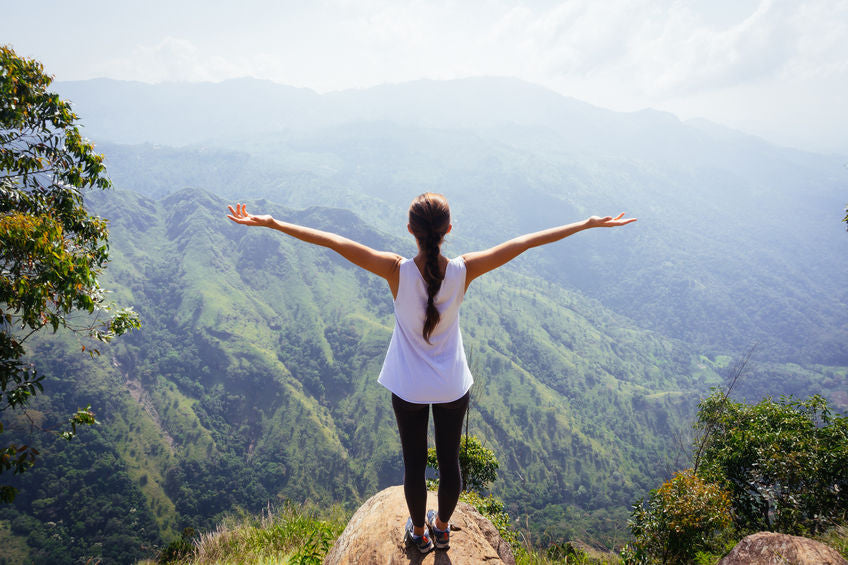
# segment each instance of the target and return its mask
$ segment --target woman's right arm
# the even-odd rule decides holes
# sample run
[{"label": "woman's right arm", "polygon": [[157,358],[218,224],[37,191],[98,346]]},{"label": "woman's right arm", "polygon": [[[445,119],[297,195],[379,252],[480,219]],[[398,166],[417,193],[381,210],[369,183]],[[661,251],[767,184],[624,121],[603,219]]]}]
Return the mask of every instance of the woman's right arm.
[{"label": "woman's right arm", "polygon": [[331,249],[339,254],[352,263],[387,280],[393,295],[397,295],[399,267],[402,260],[401,256],[395,253],[375,250],[363,244],[337,234],[277,220],[269,215],[254,215],[247,213],[245,204],[237,204],[235,208],[228,206],[230,213],[227,217],[231,220],[242,225],[266,227],[286,234],[302,241]]},{"label": "woman's right arm", "polygon": [[544,230],[515,238],[483,251],[474,252],[462,255],[466,265],[466,290],[472,280],[507,263],[528,249],[555,242],[586,229],[598,227],[614,227],[621,226],[634,222],[636,218],[623,219],[623,213],[615,217],[610,216],[604,217],[592,216],[583,221]]}]

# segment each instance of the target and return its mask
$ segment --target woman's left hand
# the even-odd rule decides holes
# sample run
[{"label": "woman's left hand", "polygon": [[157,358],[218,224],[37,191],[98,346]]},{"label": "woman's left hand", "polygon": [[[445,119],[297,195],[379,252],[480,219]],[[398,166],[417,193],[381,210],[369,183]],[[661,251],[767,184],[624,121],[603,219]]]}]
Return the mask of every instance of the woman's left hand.
[{"label": "woman's left hand", "polygon": [[228,218],[237,223],[250,226],[256,226],[269,227],[274,221],[272,215],[251,215],[246,210],[246,205],[238,203],[234,209],[231,205],[227,207],[231,213],[227,215]]}]

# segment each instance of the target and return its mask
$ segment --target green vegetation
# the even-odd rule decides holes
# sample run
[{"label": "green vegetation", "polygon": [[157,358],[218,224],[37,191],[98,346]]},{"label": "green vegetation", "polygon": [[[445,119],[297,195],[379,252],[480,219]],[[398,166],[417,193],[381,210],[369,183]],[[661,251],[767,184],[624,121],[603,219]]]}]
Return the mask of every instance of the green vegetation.
[{"label": "green vegetation", "polygon": [[730,496],[716,484],[705,482],[690,469],[677,473],[658,489],[650,493],[648,501],[639,501],[634,505],[630,528],[636,541],[622,552],[627,563],[693,563],[698,553],[721,552],[731,521]]},{"label": "green vegetation", "polygon": [[[483,446],[479,439],[474,436],[464,435],[460,441],[460,452],[459,459],[464,491],[486,492],[490,483],[496,481],[499,464],[493,452]],[[427,466],[436,470],[438,475],[438,462],[435,448],[428,448]],[[438,479],[433,483],[438,485]]]},{"label": "green vegetation", "polygon": [[[105,415],[119,410],[132,417],[132,406],[124,405],[121,397],[113,393],[121,383],[112,379],[104,357],[93,359],[79,355],[74,337],[59,333],[32,344],[37,358],[51,357],[55,363],[44,366],[46,394],[37,396],[26,413],[16,413],[10,435],[41,447],[40,463],[26,473],[11,478],[19,492],[13,504],[0,507],[0,521],[8,523],[10,535],[28,548],[28,563],[71,564],[81,559],[111,563],[126,563],[150,556],[161,541],[155,512],[140,485],[140,480],[121,456],[118,439],[128,430],[125,425],[112,425],[111,417],[102,425],[92,427],[70,443],[51,431],[61,424],[65,407],[77,405],[83,397],[101,409]],[[66,386],[68,379],[79,379],[81,373],[86,375],[85,384],[74,391]],[[38,426],[30,431],[27,417],[32,418]]]},{"label": "green vegetation", "polygon": [[[112,344],[95,360],[79,354],[75,339],[60,332],[48,339],[33,337],[33,357],[42,373],[57,376],[48,383],[50,411],[72,410],[82,398],[98,413],[101,455],[130,481],[94,492],[71,508],[71,499],[42,492],[41,483],[58,478],[37,466],[14,483],[27,497],[0,516],[9,522],[23,515],[45,524],[52,514],[87,514],[108,524],[107,508],[146,514],[151,526],[129,532],[121,551],[151,555],[188,527],[207,532],[237,509],[258,515],[269,502],[309,500],[327,507],[338,501],[350,512],[373,493],[402,480],[402,463],[396,428],[386,391],[375,382],[392,328],[391,296],[381,281],[355,269],[329,251],[303,246],[275,234],[228,224],[222,215],[227,202],[199,190],[185,190],[158,201],[121,191],[92,195],[91,207],[110,221],[110,265],[104,279],[119,302],[132,304],[145,320],[145,328]],[[470,430],[499,460],[499,478],[488,485],[533,548],[545,548],[578,539],[609,549],[626,543],[628,506],[639,495],[660,482],[677,454],[671,438],[690,421],[708,386],[720,384],[729,360],[643,330],[584,296],[529,275],[504,270],[474,283],[463,306],[463,336],[477,367]],[[375,231],[350,212],[321,208],[293,211],[265,202],[251,205],[280,217],[356,237],[375,247],[412,251],[410,242]],[[836,399],[846,375],[842,367],[782,365],[758,364],[746,383],[767,382],[777,390],[807,391],[815,388]],[[101,544],[107,530],[95,526],[74,538]],[[55,542],[72,557],[99,555],[95,551]],[[59,466],[63,474],[85,471],[83,464],[69,458]],[[142,503],[128,507],[116,500],[136,498]],[[40,537],[25,538],[37,550]]]},{"label": "green vegetation", "polygon": [[0,521],[0,545],[3,549],[0,559],[0,564],[5,565],[12,565],[29,561],[29,550],[24,539],[13,534],[9,523],[4,521]]},{"label": "green vegetation", "polygon": [[775,401],[769,397],[755,404],[732,402],[724,392],[717,391],[700,403],[696,428],[703,432],[696,451],[695,468],[680,473],[651,493],[647,502],[639,501],[634,505],[630,525],[635,542],[622,553],[627,563],[673,563],[710,562],[732,547],[742,537],[758,531],[769,531],[819,537],[846,554],[845,526],[848,522],[848,475],[848,418],[831,414],[826,401],[816,394],[804,401],[786,398]]},{"label": "green vegetation", "polygon": [[848,521],[848,422],[848,418],[832,414],[825,399],[817,394],[803,401],[791,398],[765,399],[753,405],[734,402],[719,394],[713,394],[700,404],[697,426],[707,432],[705,447],[697,472],[707,480],[720,485],[730,493],[734,514],[734,524],[741,533],[768,530],[800,535],[819,533],[833,523]]},{"label": "green vegetation", "polygon": [[[48,90],[52,81],[37,61],[21,58],[10,47],[0,46],[0,412],[26,408],[34,396],[43,392],[44,375],[34,369],[24,343],[39,330],[64,328],[78,335],[106,342],[140,325],[131,309],[117,311],[107,302],[98,280],[108,260],[106,220],[90,215],[83,202],[84,190],[109,188],[102,156],[94,153],[92,144],[81,137],[76,116],[67,102]],[[22,473],[33,465],[40,450],[31,444],[12,442],[0,448],[0,472]],[[76,426],[96,423],[89,407],[74,411],[62,436],[68,441],[76,435]],[[0,486],[0,504],[13,501],[17,492],[13,486],[4,484]],[[81,342],[81,349],[97,355],[89,340]],[[0,420],[0,435],[7,429]]]},{"label": "green vegetation", "polygon": [[[99,358],[78,355],[95,343],[66,329],[104,330],[85,304],[72,315],[51,303],[50,287],[21,280],[13,289],[45,293],[49,312],[29,318],[57,333],[35,332],[8,367],[37,370],[5,389],[27,400],[27,411],[3,411],[4,437],[17,447],[38,445],[42,464],[8,478],[19,499],[0,509],[0,557],[44,563],[96,560],[114,564],[154,555],[188,527],[208,531],[234,512],[259,514],[269,502],[313,500],[323,508],[339,501],[349,512],[370,494],[401,479],[400,449],[386,393],[374,382],[393,325],[391,299],[384,284],[326,251],[307,248],[273,234],[241,229],[222,218],[226,202],[195,185],[233,199],[260,198],[251,208],[354,237],[376,247],[413,253],[402,214],[412,194],[435,188],[449,195],[458,222],[446,250],[450,255],[490,245],[510,236],[618,206],[641,217],[635,232],[580,238],[533,252],[473,285],[463,308],[463,334],[478,367],[470,425],[498,461],[500,478],[487,482],[491,495],[478,503],[518,528],[530,562],[584,559],[576,538],[607,549],[624,544],[628,504],[681,466],[684,430],[709,387],[721,383],[741,345],[759,339],[758,358],[736,392],[756,404],[766,389],[776,396],[822,394],[836,411],[847,411],[848,343],[844,317],[844,240],[819,218],[844,204],[844,183],[831,173],[842,162],[765,146],[750,139],[655,121],[653,117],[588,113],[559,105],[562,121],[477,128],[413,126],[396,117],[362,124],[335,124],[227,140],[220,121],[204,122],[203,138],[218,136],[215,147],[111,146],[106,153],[114,184],[138,193],[89,191],[107,183],[100,159],[74,129],[40,128],[41,109],[60,119],[72,116],[68,105],[49,93],[41,67],[6,50],[1,119],[22,117],[23,99],[9,89],[43,84],[43,104],[25,115],[31,135],[55,136],[29,154],[16,153],[24,139],[3,121],[0,215],[3,260],[54,250],[57,269],[78,250],[105,262],[105,224],[88,211],[110,219],[110,268],[97,277],[102,262],[66,272],[88,293],[92,277],[145,316],[145,329],[103,348]],[[768,521],[807,515],[811,497],[785,501],[775,483],[735,474],[768,500]],[[86,131],[105,123],[119,140],[122,112],[103,113],[104,104],[129,102],[139,108],[158,96],[109,96],[101,80]],[[59,215],[31,215],[13,207],[57,204],[93,233],[97,243],[62,248],[78,232]],[[67,413],[90,422],[94,411],[100,423],[72,449],[50,432],[67,428]],[[715,466],[723,474],[751,455],[731,432]],[[22,315],[2,300],[4,337],[23,344]],[[44,169],[56,151],[78,152],[64,178]],[[144,119],[170,126],[182,117],[167,104]],[[4,461],[27,466],[34,451],[14,449]],[[208,100],[190,95],[192,116],[207,114]],[[228,131],[245,135],[244,106]],[[844,539],[837,525],[816,535]],[[269,109],[257,107],[255,114],[266,129]],[[627,277],[609,277],[611,262]],[[801,429],[802,420],[787,419],[789,429]],[[41,97],[41,86],[20,93]],[[827,523],[804,526],[819,532]]]},{"label": "green vegetation", "polygon": [[[481,491],[487,489],[489,483],[496,480],[499,463],[493,453],[484,447],[476,437],[465,434],[462,439],[460,454],[460,464],[465,470],[463,491],[460,495],[460,500],[469,504],[494,525],[503,539],[509,544],[518,565],[538,565],[573,564],[600,565],[608,563],[620,563],[619,558],[613,553],[606,554],[578,543],[572,542],[551,543],[544,551],[532,546],[527,538],[518,530],[505,509],[503,501],[490,494],[482,495]],[[434,448],[428,451],[428,466],[438,469]],[[430,482],[429,488],[434,489],[438,487],[438,480]],[[467,451],[463,449],[466,445],[470,447]]]},{"label": "green vegetation", "polygon": [[[393,114],[384,121],[327,126],[324,121],[306,129],[247,136],[241,110],[236,120],[241,134],[208,133],[202,139],[217,137],[212,144],[174,148],[153,145],[109,147],[110,171],[117,185],[158,199],[188,186],[201,187],[229,200],[264,199],[290,207],[329,206],[353,211],[370,224],[400,238],[405,236],[404,212],[412,196],[428,189],[446,193],[458,220],[448,244],[449,253],[460,253],[500,243],[504,238],[619,206],[641,218],[628,233],[580,236],[563,244],[534,250],[509,268],[583,294],[633,321],[635,325],[682,341],[709,356],[739,353],[754,341],[760,342],[758,361],[839,367],[848,365],[848,331],[844,323],[843,281],[848,279],[848,265],[834,258],[844,256],[844,238],[837,223],[820,221],[845,205],[843,161],[768,146],[757,140],[646,115],[584,115],[573,107],[527,127],[513,124],[480,129],[455,121],[442,128],[413,126],[425,97],[417,97],[408,115]],[[140,129],[126,124],[119,133],[113,111],[102,122],[111,139],[137,139]],[[155,119],[173,133],[197,133],[173,131],[184,116],[159,117]],[[345,103],[342,92],[334,101],[358,109],[370,93],[364,92]],[[195,113],[204,96],[197,90],[187,111]],[[137,91],[133,103],[147,106],[149,97]],[[286,106],[261,108],[262,119]],[[101,108],[102,93],[97,91],[92,110]],[[627,276],[609,276],[612,263]],[[125,95],[108,102],[121,106],[128,103]],[[381,106],[399,107],[375,102],[368,111],[380,112]],[[611,128],[622,128],[620,137],[610,135]],[[150,143],[169,143],[167,134]],[[487,91],[481,99],[489,100],[497,92]],[[511,120],[499,115],[485,121]],[[795,229],[785,230],[789,218]]]},{"label": "green vegetation", "polygon": [[815,539],[836,549],[844,557],[848,560],[848,526],[844,525],[837,525],[827,529],[827,530],[822,533],[815,536]]},{"label": "green vegetation", "polygon": [[[339,506],[334,506],[327,512],[317,511],[313,504],[302,508],[287,503],[281,511],[265,510],[259,518],[242,514],[225,518],[213,531],[196,536],[193,529],[187,529],[180,538],[172,542],[159,553],[158,562],[194,564],[215,563],[321,563],[332,544],[345,526],[348,517]],[[459,499],[469,504],[493,523],[504,540],[510,543],[518,565],[595,564],[618,563],[619,559],[613,554],[606,554],[569,542],[551,545],[544,551],[526,545],[520,532],[515,529],[502,501],[491,494],[484,496],[467,484]],[[475,436],[465,436],[462,441],[474,446],[461,458],[474,484],[486,489],[488,482],[496,480],[499,463],[492,452],[482,446]],[[437,488],[437,480],[430,483],[430,488]],[[427,464],[437,469],[435,459]]]},{"label": "green vegetation", "polygon": [[206,564],[213,563],[254,564],[320,565],[335,540],[345,527],[349,515],[338,506],[319,511],[315,506],[303,507],[288,503],[277,509],[268,508],[258,517],[243,515],[229,516],[219,524],[214,531],[196,536],[194,530],[188,529],[180,539],[171,543],[160,553],[157,562],[175,564]]}]

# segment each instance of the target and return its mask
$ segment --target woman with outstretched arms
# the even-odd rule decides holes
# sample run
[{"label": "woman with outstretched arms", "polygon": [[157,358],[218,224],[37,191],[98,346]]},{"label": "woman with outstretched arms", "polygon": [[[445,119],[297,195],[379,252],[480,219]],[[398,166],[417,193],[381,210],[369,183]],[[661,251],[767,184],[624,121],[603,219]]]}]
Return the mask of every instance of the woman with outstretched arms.
[{"label": "woman with outstretched arms", "polygon": [[[476,278],[507,263],[528,249],[555,242],[586,229],[621,226],[634,222],[635,218],[592,216],[584,220],[517,237],[483,251],[469,253],[450,259],[441,254],[441,245],[452,228],[448,202],[441,194],[425,193],[415,198],[409,209],[408,231],[416,238],[418,252],[414,258],[405,258],[396,253],[376,250],[340,235],[277,220],[269,215],[249,215],[244,204],[230,205],[228,218],[239,224],[271,228],[306,242],[332,249],[354,264],[385,279],[394,298],[395,326],[378,381],[389,390],[400,436],[404,466],[404,490],[410,516],[405,527],[405,540],[425,554],[434,547],[448,548],[450,532],[449,522],[462,488],[459,461],[461,430],[473,380],[467,362],[459,326],[459,308],[469,285]],[[432,405],[439,474],[438,509],[426,510],[427,427]]]}]

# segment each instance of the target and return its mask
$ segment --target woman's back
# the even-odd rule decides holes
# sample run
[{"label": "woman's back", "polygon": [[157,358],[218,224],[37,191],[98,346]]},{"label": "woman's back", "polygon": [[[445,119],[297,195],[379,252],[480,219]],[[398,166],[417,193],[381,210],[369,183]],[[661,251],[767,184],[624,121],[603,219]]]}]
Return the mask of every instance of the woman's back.
[{"label": "woman's back", "polygon": [[381,384],[406,401],[419,403],[452,402],[465,394],[473,382],[466,360],[459,325],[459,310],[465,294],[466,278],[465,262],[461,256],[448,262],[440,288],[433,300],[441,318],[427,341],[422,334],[428,296],[426,282],[413,259],[405,259],[400,263],[398,291],[394,302],[396,322],[388,350],[379,379]]}]

